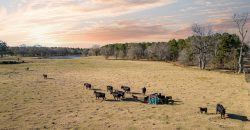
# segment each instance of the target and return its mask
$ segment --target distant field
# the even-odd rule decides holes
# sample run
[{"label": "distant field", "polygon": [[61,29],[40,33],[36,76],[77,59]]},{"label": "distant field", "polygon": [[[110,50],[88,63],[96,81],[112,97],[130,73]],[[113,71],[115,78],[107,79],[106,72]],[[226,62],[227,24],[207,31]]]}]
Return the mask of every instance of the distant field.
[{"label": "distant field", "polygon": [[[88,57],[77,59],[37,59],[25,58],[29,63],[14,65],[0,65],[0,129],[93,129],[97,130],[101,129],[132,130],[143,129],[141,130],[162,129],[185,129],[208,130],[214,130],[223,129],[227,130],[234,129],[239,130],[243,129],[250,130],[250,121],[244,121],[246,117],[250,117],[250,96],[248,96],[248,85],[245,80],[244,75],[230,74],[208,71],[202,71],[188,67],[181,67],[162,62],[117,60],[106,60],[102,57]],[[96,100],[92,90],[86,90],[82,87],[84,82],[88,82],[93,84],[95,89],[101,89],[106,93],[106,86],[112,84],[117,90],[122,85],[127,85],[132,87],[132,92],[141,92],[142,86],[147,86],[148,94],[156,92],[173,96],[173,99],[177,101],[175,105],[151,105],[130,101],[112,101],[113,97],[107,93],[107,101]],[[220,115],[215,115],[215,107],[217,103],[221,103],[226,107],[227,113],[231,114],[230,118],[225,119],[220,119]],[[208,107],[208,115],[201,114],[197,111],[199,106]],[[41,75],[47,73],[49,79],[45,80]],[[30,68],[30,72],[25,70],[26,66]],[[125,97],[132,97],[128,93]],[[141,98],[144,97],[139,94],[137,96]]]}]

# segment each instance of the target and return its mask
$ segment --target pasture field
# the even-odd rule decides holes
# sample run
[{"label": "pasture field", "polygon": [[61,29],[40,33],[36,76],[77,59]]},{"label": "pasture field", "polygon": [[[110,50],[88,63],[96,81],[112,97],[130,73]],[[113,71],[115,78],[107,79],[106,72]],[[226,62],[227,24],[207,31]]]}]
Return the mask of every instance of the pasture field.
[{"label": "pasture field", "polygon": [[[250,130],[250,122],[246,121],[250,114],[250,96],[248,96],[248,85],[245,80],[244,75],[231,74],[209,71],[203,71],[193,68],[176,66],[170,63],[145,61],[113,60],[106,60],[102,57],[88,57],[77,59],[35,59],[29,58],[23,59],[29,63],[10,65],[0,65],[0,129],[81,129],[98,130],[102,129],[129,130],[167,130],[176,129],[180,130],[184,129],[197,130],[217,130],[221,129],[230,130]],[[106,85],[110,85],[119,90],[121,85],[126,85],[131,86],[133,93],[140,93],[143,86],[147,86],[147,94],[158,92],[167,95],[173,96],[173,99],[177,101],[175,105],[150,105],[130,100],[122,101],[114,101],[112,96],[106,92]],[[94,89],[99,89],[106,93],[107,101],[96,100],[93,94],[93,90],[86,90],[83,86],[83,82],[88,82],[94,85]],[[230,116],[225,119],[220,119],[220,115],[215,115],[215,108],[217,103],[221,103],[226,107],[226,111]],[[199,114],[199,107],[208,107],[208,114]],[[48,80],[41,77],[44,73],[48,74]],[[140,94],[135,94],[141,99],[144,97]],[[31,69],[28,71],[24,70],[27,66]],[[130,99],[130,93],[125,96]]]}]

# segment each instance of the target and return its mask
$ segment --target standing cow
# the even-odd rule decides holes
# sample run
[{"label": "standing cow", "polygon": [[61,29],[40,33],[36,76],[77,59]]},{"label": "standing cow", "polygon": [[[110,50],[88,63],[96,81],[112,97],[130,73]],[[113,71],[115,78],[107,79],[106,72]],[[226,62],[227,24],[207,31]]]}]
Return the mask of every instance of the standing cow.
[{"label": "standing cow", "polygon": [[48,75],[47,74],[43,74],[44,79],[47,79],[48,77]]},{"label": "standing cow", "polygon": [[143,87],[142,90],[142,92],[145,96],[146,92],[146,87]]},{"label": "standing cow", "polygon": [[121,90],[122,89],[125,91],[123,92],[130,93],[131,90],[130,87],[126,86],[121,86]]},{"label": "standing cow", "polygon": [[108,91],[113,92],[113,87],[109,85],[108,87],[107,85],[107,93]]},{"label": "standing cow", "polygon": [[217,103],[216,110],[216,114],[219,113],[221,114],[221,119],[224,118],[225,120],[226,109],[222,106],[224,105],[218,104]]},{"label": "standing cow", "polygon": [[92,85],[88,83],[84,83],[85,88],[87,89],[91,89]]},{"label": "standing cow", "polygon": [[102,98],[104,101],[106,99],[105,94],[105,93],[94,91],[94,95],[96,96],[96,99]]}]

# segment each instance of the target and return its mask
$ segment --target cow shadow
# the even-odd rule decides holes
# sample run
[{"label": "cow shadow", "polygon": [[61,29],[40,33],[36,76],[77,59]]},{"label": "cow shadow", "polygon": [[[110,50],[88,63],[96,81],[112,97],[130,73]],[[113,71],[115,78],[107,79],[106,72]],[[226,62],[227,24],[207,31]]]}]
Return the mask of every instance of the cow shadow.
[{"label": "cow shadow", "polygon": [[132,98],[125,98],[123,99],[122,100],[122,101],[129,102],[142,102],[140,103],[144,102],[138,99]]},{"label": "cow shadow", "polygon": [[102,91],[102,89],[97,89],[93,88],[90,90],[97,91]]},{"label": "cow shadow", "polygon": [[143,101],[137,99],[131,98],[124,98],[120,100],[111,99],[107,99],[104,101],[115,102],[138,102],[143,103]]},{"label": "cow shadow", "polygon": [[49,80],[54,80],[56,78],[45,78]]},{"label": "cow shadow", "polygon": [[121,102],[122,100],[109,99],[104,100],[110,102]]},{"label": "cow shadow", "polygon": [[179,103],[173,102],[175,103],[170,104],[172,103],[168,104],[163,104],[166,105],[171,105],[169,106],[174,105],[183,105],[183,103]]},{"label": "cow shadow", "polygon": [[183,105],[184,104],[183,101],[179,100],[170,100],[170,102],[169,103],[159,104],[162,105],[171,105],[169,106],[174,105]]},{"label": "cow shadow", "polygon": [[133,94],[141,94],[143,93],[135,92],[130,93]]},{"label": "cow shadow", "polygon": [[159,105],[166,105],[173,106],[178,105],[182,105],[182,103],[178,103],[174,102],[175,103],[170,103],[166,104],[168,103],[162,104],[156,104]]},{"label": "cow shadow", "polygon": [[243,121],[250,121],[247,117],[248,116],[244,116],[236,114],[228,113],[227,116],[227,118],[238,120]]},{"label": "cow shadow", "polygon": [[30,70],[26,70],[27,72],[32,71],[36,71],[34,70],[28,69]]}]

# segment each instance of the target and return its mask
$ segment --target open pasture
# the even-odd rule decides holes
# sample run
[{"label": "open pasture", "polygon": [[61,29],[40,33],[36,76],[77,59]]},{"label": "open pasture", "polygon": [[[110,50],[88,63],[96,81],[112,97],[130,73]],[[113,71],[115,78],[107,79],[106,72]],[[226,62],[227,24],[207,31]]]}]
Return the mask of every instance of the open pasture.
[{"label": "open pasture", "polygon": [[[29,63],[10,65],[0,65],[0,129],[100,129],[125,129],[129,130],[144,129],[190,129],[205,130],[224,129],[228,130],[233,129],[250,129],[250,123],[246,117],[250,117],[250,98],[248,95],[248,84],[245,82],[244,75],[231,74],[209,71],[203,71],[189,67],[182,67],[176,66],[170,63],[146,61],[112,60],[106,60],[102,57],[88,57],[77,59],[36,59],[28,58],[24,59]],[[156,92],[171,96],[177,102],[173,105],[151,105],[138,102],[132,100],[118,101],[113,100],[113,96],[106,92],[107,85],[111,85],[116,89],[120,89],[120,85],[126,85],[131,87],[132,93],[142,99],[141,88],[147,86],[147,95]],[[86,82],[91,83],[95,90],[106,93],[106,101],[96,100],[92,90],[88,90],[82,85]],[[215,108],[217,103],[221,103],[225,106],[227,114],[226,119],[220,119],[220,115],[215,115]],[[208,114],[199,114],[199,107],[208,107]],[[132,94],[126,94],[126,98],[131,98]],[[44,79],[42,74],[47,74],[48,78]],[[24,68],[30,67],[28,71]]]}]

